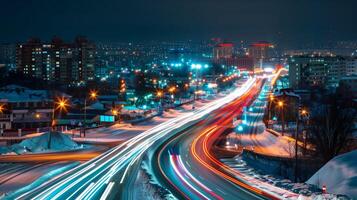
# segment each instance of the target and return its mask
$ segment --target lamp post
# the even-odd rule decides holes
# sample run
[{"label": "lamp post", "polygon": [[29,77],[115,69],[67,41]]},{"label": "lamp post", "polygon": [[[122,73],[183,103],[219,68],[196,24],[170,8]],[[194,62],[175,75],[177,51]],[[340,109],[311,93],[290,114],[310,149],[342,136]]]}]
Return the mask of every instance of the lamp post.
[{"label": "lamp post", "polygon": [[284,113],[284,108],[283,110],[284,104],[281,100],[280,102],[279,100],[278,105],[279,106],[281,110],[282,122],[282,136],[284,136],[285,128]]},{"label": "lamp post", "polygon": [[192,108],[194,111],[195,107],[195,102],[197,98],[197,91],[199,86],[198,83],[199,85],[198,76],[199,71],[202,67],[202,65],[200,64],[194,64],[191,66],[193,70],[194,68],[196,72],[195,77],[195,81],[196,85],[195,87],[194,96]]},{"label": "lamp post", "polygon": [[294,170],[295,175],[294,179],[295,177],[295,182],[297,182],[298,166],[298,139],[299,125],[300,119],[302,116],[306,116],[308,112],[307,111],[303,109],[301,112],[301,114],[298,110],[296,126],[295,139],[295,170]]},{"label": "lamp post", "polygon": [[[5,106],[2,104],[0,104],[0,114],[4,114],[3,113],[5,109]],[[0,127],[0,136],[2,136],[4,131],[3,128],[2,124]]]},{"label": "lamp post", "polygon": [[269,125],[271,124],[269,124],[271,120],[271,108],[274,98],[275,97],[271,94],[269,99],[270,99],[269,103],[269,107],[268,112],[269,110],[268,115],[268,127],[269,129]]},{"label": "lamp post", "polygon": [[169,91],[171,94],[172,101],[174,102],[174,93],[176,89],[173,85],[169,90]]},{"label": "lamp post", "polygon": [[2,104],[0,104],[0,113],[2,114],[4,112],[5,108],[6,107]]},{"label": "lamp post", "polygon": [[157,97],[158,99],[159,97],[159,105],[161,109],[162,106],[162,102],[163,92],[161,91],[157,91],[156,95]]},{"label": "lamp post", "polygon": [[55,111],[58,110],[61,112],[62,110],[67,111],[67,107],[69,106],[68,101],[68,100],[62,97],[63,98],[57,98],[57,101],[54,102],[54,106],[52,110],[51,126],[51,130],[54,131],[55,129]]},{"label": "lamp post", "polygon": [[[84,114],[83,129],[83,135],[85,138],[86,134],[86,126],[87,110],[87,95],[84,100]],[[89,97],[91,100],[95,100],[96,99],[98,95],[96,91],[92,90],[94,91],[90,91],[89,96]]]},{"label": "lamp post", "polygon": [[[117,117],[119,113],[117,109],[113,109],[112,112],[112,114],[116,117]],[[119,122],[120,124],[120,119]]]},{"label": "lamp post", "polygon": [[[55,129],[55,111],[58,110],[61,112],[62,110],[67,111],[67,107],[69,106],[68,101],[68,100],[62,97],[63,98],[57,98],[57,101],[54,102],[54,106],[52,111],[51,130],[52,131],[56,130]],[[51,139],[52,133],[53,132],[49,132],[48,149],[52,148],[51,147]]]}]

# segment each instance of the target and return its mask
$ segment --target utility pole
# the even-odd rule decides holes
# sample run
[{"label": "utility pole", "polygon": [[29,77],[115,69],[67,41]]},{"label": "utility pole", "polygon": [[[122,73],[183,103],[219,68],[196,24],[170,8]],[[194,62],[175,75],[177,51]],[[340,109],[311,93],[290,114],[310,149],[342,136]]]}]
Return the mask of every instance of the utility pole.
[{"label": "utility pole", "polygon": [[298,170],[298,140],[299,124],[300,118],[300,114],[298,111],[296,125],[295,140],[295,171],[294,169],[295,173],[295,183],[297,182]]}]

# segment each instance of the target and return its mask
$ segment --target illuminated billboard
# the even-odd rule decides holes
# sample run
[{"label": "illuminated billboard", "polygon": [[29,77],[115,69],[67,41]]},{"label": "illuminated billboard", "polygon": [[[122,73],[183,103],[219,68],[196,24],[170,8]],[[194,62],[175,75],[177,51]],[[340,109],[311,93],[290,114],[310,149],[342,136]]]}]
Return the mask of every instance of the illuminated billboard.
[{"label": "illuminated billboard", "polygon": [[108,123],[112,122],[115,122],[115,117],[114,116],[104,115],[100,115],[100,122],[110,122]]}]

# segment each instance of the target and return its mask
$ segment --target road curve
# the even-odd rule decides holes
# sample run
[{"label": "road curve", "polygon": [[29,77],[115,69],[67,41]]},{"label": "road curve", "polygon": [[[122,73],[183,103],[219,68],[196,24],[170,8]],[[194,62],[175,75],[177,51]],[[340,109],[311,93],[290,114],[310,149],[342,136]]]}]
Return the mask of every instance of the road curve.
[{"label": "road curve", "polygon": [[232,174],[227,173],[226,169],[223,164],[214,157],[210,148],[219,136],[231,125],[233,117],[241,114],[243,107],[249,105],[259,92],[261,88],[263,81],[258,81],[254,87],[237,99],[210,114],[210,116],[200,122],[177,136],[173,137],[161,146],[157,151],[152,164],[156,167],[156,175],[163,185],[169,188],[177,197],[187,199],[274,199],[274,197],[256,188],[252,187],[244,180],[239,180]]}]

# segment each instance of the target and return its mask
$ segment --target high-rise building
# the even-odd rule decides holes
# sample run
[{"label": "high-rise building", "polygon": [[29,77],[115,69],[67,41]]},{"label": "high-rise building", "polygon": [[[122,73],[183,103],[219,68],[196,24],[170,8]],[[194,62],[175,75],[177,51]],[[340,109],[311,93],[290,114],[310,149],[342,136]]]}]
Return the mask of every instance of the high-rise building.
[{"label": "high-rise building", "polygon": [[347,58],[346,61],[346,75],[348,76],[357,75],[357,57],[349,57],[351,58]]},{"label": "high-rise building", "polygon": [[274,47],[271,43],[263,41],[255,43],[254,43],[250,45],[248,50],[249,52],[249,56],[253,58],[254,66],[256,68],[263,68],[263,63],[267,61],[270,57],[270,49]]},{"label": "high-rise building", "polygon": [[73,45],[74,71],[77,72],[76,80],[79,81],[85,81],[92,80],[94,79],[95,61],[95,44],[89,41],[84,37],[77,37]]},{"label": "high-rise building", "polygon": [[325,56],[307,55],[302,56],[294,56],[290,57],[288,61],[289,67],[289,83],[291,88],[297,89],[301,88],[305,88],[309,86],[319,86],[332,89],[338,87],[340,81],[343,77],[353,75],[356,71],[357,65],[355,65],[355,58],[348,57],[334,56]]},{"label": "high-rise building", "polygon": [[229,59],[233,57],[233,44],[231,43],[220,43],[216,45],[213,50],[213,59],[216,61],[222,59]]},{"label": "high-rise building", "polygon": [[16,59],[16,46],[15,44],[3,43],[5,44],[0,44],[0,65],[5,66],[9,68],[11,68],[15,67]]},{"label": "high-rise building", "polygon": [[78,37],[73,44],[64,43],[60,38],[54,37],[50,43],[44,43],[39,40],[34,38],[23,44],[17,45],[16,56],[16,62],[18,70],[29,76],[39,78],[44,80],[57,82],[65,84],[70,84],[88,81],[94,79],[95,53],[95,45],[82,37]]}]

